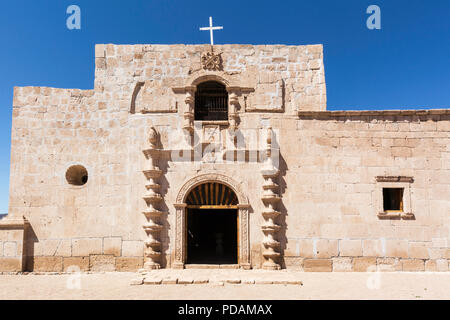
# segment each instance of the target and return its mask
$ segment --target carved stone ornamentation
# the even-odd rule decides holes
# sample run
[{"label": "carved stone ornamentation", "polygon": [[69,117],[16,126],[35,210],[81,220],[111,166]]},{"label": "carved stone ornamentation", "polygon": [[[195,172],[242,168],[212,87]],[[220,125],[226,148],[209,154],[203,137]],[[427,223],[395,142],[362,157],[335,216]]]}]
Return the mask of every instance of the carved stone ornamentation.
[{"label": "carved stone ornamentation", "polygon": [[162,211],[157,208],[159,204],[163,199],[160,193],[160,185],[158,181],[163,172],[157,166],[157,161],[160,155],[160,149],[158,149],[158,132],[152,127],[149,134],[149,140],[150,148],[143,151],[149,162],[148,168],[142,171],[148,180],[146,187],[147,191],[143,198],[147,204],[147,208],[143,213],[145,216],[147,221],[143,226],[143,228],[147,234],[147,238],[144,242],[145,246],[145,256],[144,269],[160,269],[161,243],[159,239],[159,235],[163,227],[159,220],[163,213]]},{"label": "carved stone ornamentation", "polygon": [[262,267],[267,270],[278,270],[281,268],[278,262],[280,255],[280,243],[276,239],[276,235],[280,228],[280,226],[276,223],[276,219],[280,214],[277,208],[280,201],[278,180],[279,170],[273,165],[271,156],[272,146],[272,137],[273,133],[272,128],[269,127],[267,131],[267,137],[266,160],[261,172],[264,179],[262,199],[265,206],[265,208],[262,213],[265,221],[261,227],[264,234],[263,244],[263,250],[262,254],[265,260]]},{"label": "carved stone ornamentation", "polygon": [[185,98],[185,110],[183,115],[184,117],[183,129],[192,134],[194,130],[194,111],[195,97],[194,99],[196,87],[191,86],[193,87],[186,87]]},{"label": "carved stone ornamentation", "polygon": [[216,54],[212,51],[208,51],[204,53],[203,53],[201,58],[202,64],[203,69],[211,71],[219,71],[223,69],[223,63],[221,55],[221,53],[217,54]]},{"label": "carved stone ornamentation", "polygon": [[235,130],[237,127],[238,117],[237,110],[239,107],[239,101],[238,96],[235,91],[231,91],[230,93],[229,91],[229,117],[230,129]]}]

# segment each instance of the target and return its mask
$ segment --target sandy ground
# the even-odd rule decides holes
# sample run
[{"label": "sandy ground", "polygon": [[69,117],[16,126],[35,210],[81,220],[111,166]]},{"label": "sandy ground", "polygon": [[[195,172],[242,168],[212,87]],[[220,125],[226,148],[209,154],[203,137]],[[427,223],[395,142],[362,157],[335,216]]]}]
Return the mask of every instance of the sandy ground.
[{"label": "sandy ground", "polygon": [[226,284],[222,286],[216,284],[166,285],[130,285],[132,279],[136,278],[136,273],[80,274],[78,279],[71,275],[0,275],[0,299],[107,299],[173,299],[177,300],[188,299],[192,300],[221,299],[357,299],[450,299],[450,273],[302,273],[300,277],[304,286],[294,285]]}]

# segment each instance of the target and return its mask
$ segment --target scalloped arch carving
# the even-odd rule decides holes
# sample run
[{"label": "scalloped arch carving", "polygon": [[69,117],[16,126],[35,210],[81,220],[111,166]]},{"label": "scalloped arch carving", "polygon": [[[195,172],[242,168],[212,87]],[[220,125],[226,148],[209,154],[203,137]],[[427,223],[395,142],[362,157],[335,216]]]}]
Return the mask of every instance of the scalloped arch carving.
[{"label": "scalloped arch carving", "polygon": [[248,205],[249,203],[247,198],[241,189],[238,183],[233,179],[223,174],[219,173],[205,173],[189,179],[188,181],[184,183],[179,192],[176,199],[176,204],[185,203],[186,198],[192,189],[201,184],[208,182],[218,182],[223,184],[231,188],[235,192],[238,199],[239,205]]}]

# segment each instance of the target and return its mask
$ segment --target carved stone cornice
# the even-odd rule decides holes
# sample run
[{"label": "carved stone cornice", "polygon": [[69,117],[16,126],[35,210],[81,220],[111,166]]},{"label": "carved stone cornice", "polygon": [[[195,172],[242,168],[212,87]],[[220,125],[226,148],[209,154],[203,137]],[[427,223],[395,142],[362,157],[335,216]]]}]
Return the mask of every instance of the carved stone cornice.
[{"label": "carved stone cornice", "polygon": [[383,118],[381,117],[402,116],[427,116],[446,115],[450,115],[450,109],[431,109],[429,110],[350,110],[328,111],[298,111],[296,115],[300,118],[325,119],[330,119],[338,117],[362,117],[360,116],[376,117]]},{"label": "carved stone cornice", "polygon": [[377,182],[405,182],[412,183],[414,182],[414,178],[413,177],[401,176],[377,176],[376,179]]},{"label": "carved stone cornice", "polygon": [[5,217],[4,219],[0,220],[0,229],[25,229],[30,226],[30,225],[29,221],[25,218],[11,218]]},{"label": "carved stone cornice", "polygon": [[227,86],[226,89],[228,93],[233,93],[240,94],[238,93],[246,94],[251,93],[255,91],[255,89],[250,87],[230,86]]},{"label": "carved stone cornice", "polygon": [[174,203],[173,206],[177,209],[183,209],[187,207],[187,204],[185,203]]},{"label": "carved stone cornice", "polygon": [[[227,86],[226,84],[226,90],[228,93],[245,94],[251,93],[255,91],[255,88],[249,87],[243,87],[234,85],[232,86]],[[186,85],[188,86],[178,87],[172,87],[172,91],[177,94],[184,94],[188,92],[190,92],[193,94],[195,94],[197,87],[193,85]],[[209,79],[205,79],[206,82]],[[214,80],[216,79],[211,79]]]},{"label": "carved stone cornice", "polygon": [[178,87],[173,87],[172,90],[174,93],[179,94],[184,94],[190,92],[191,94],[195,94],[196,90],[196,86],[194,86],[188,85],[190,86]]}]

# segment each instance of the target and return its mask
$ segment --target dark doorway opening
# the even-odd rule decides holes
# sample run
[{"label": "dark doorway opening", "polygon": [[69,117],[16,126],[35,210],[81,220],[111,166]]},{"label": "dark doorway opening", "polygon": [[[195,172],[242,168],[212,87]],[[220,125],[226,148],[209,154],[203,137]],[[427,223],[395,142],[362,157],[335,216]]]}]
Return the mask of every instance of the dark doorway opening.
[{"label": "dark doorway opening", "polygon": [[187,264],[238,264],[237,220],[237,209],[187,209]]}]

